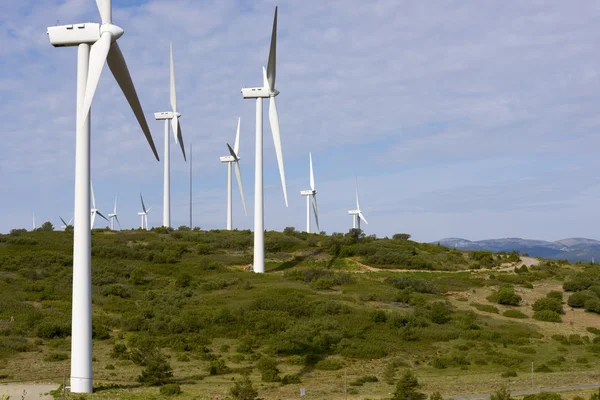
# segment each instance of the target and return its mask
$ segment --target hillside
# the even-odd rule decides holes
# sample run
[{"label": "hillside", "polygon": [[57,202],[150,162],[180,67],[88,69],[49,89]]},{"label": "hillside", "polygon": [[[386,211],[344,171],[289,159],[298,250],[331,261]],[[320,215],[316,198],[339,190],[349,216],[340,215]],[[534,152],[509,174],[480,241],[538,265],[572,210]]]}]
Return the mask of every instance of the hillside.
[{"label": "hillside", "polygon": [[[267,273],[259,275],[245,270],[252,259],[252,236],[250,231],[157,231],[93,231],[94,370],[96,393],[85,398],[136,399],[162,398],[156,385],[169,381],[181,384],[181,399],[214,399],[216,394],[226,397],[233,382],[247,372],[261,399],[295,399],[303,386],[312,399],[343,399],[344,370],[348,375],[349,399],[388,398],[401,372],[411,367],[428,394],[438,390],[444,395],[493,391],[503,383],[515,388],[529,387],[531,362],[540,367],[535,384],[542,386],[592,382],[600,374],[600,365],[595,361],[600,353],[600,316],[593,308],[600,295],[600,272],[593,266],[546,262],[524,268],[514,254],[493,255],[486,251],[465,252],[436,245],[365,237],[312,235],[291,231],[266,233]],[[69,365],[72,232],[18,232],[0,236],[0,381],[61,381]],[[582,299],[573,308],[561,305],[561,313],[547,314],[563,322],[540,321],[533,305],[557,290],[565,303],[574,294],[562,292],[563,285]],[[514,305],[504,304],[504,298],[512,300],[523,298]],[[511,266],[519,266],[517,274]]]},{"label": "hillside", "polygon": [[493,239],[475,241],[471,241],[460,238],[445,238],[435,242],[448,247],[463,250],[487,250],[495,252],[504,251],[510,252],[515,250],[521,253],[526,253],[534,257],[540,257],[558,260],[567,260],[571,262],[576,262],[580,261],[589,262],[595,259],[600,261],[600,241],[583,238],[572,238],[564,239],[553,242],[538,240],[515,238]]}]

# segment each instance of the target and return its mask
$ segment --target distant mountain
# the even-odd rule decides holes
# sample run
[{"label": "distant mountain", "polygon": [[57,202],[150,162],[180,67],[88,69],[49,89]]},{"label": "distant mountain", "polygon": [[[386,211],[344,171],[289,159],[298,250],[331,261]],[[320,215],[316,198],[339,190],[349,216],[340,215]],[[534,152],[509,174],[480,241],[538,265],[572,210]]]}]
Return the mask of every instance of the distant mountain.
[{"label": "distant mountain", "polygon": [[600,241],[584,238],[570,238],[559,240],[554,242],[517,238],[489,239],[490,240],[472,241],[460,238],[445,238],[436,242],[448,247],[451,247],[463,250],[489,250],[494,252],[518,250],[521,253],[526,253],[532,256],[553,259],[566,259],[572,262],[581,261],[590,261],[593,259],[600,261]]}]

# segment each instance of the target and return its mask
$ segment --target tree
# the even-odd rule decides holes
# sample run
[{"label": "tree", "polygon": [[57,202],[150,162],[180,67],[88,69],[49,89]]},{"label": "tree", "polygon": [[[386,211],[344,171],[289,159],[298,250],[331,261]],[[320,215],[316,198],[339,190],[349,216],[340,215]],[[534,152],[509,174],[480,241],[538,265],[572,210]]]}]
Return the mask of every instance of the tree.
[{"label": "tree", "polygon": [[363,238],[366,236],[364,232],[361,229],[353,228],[348,231],[348,232],[345,236],[351,239],[355,242],[362,238]]},{"label": "tree", "polygon": [[53,231],[54,229],[53,224],[49,221],[45,221],[41,226],[41,230],[44,231]]},{"label": "tree", "polygon": [[410,239],[411,235],[406,233],[397,233],[393,235],[392,239],[397,240],[406,240]]},{"label": "tree", "polygon": [[418,391],[421,386],[415,376],[410,369],[405,371],[405,372],[397,383],[396,386],[396,390],[392,399],[393,400],[425,400],[427,397],[427,395],[423,393]]},{"label": "tree", "polygon": [[293,235],[296,231],[294,227],[286,227],[285,229],[284,227],[283,233],[287,235]]},{"label": "tree", "polygon": [[189,227],[185,225],[182,225],[177,228],[178,231],[190,231],[190,228]]},{"label": "tree", "polygon": [[258,395],[257,391],[253,386],[248,374],[244,374],[240,380],[235,380],[233,385],[230,389],[230,393],[235,400],[255,400]]}]

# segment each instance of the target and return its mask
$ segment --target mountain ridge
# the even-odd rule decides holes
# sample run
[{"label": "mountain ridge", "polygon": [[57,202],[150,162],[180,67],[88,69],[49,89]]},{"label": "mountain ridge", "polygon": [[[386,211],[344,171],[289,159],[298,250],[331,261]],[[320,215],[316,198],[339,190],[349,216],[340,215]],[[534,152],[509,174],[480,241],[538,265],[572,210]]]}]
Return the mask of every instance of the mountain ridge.
[{"label": "mountain ridge", "polygon": [[441,239],[435,242],[448,247],[453,247],[462,250],[487,250],[496,252],[503,251],[516,251],[529,254],[530,256],[547,258],[552,259],[565,259],[571,262],[584,261],[590,261],[596,259],[600,259],[600,241],[592,239],[579,237],[574,237],[562,239],[555,241],[549,241],[534,239],[525,239],[516,237],[506,238],[489,239],[474,241],[462,238],[451,237]]}]

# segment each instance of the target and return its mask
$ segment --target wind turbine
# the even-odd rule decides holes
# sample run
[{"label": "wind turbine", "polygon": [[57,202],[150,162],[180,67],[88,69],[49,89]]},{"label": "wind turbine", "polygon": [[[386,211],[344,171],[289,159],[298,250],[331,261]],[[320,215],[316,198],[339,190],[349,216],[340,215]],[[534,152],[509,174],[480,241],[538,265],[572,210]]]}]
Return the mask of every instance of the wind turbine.
[{"label": "wind turbine", "polygon": [[32,231],[35,231],[36,229],[35,217],[35,213],[33,213],[32,216]]},{"label": "wind turbine", "polygon": [[313,169],[312,160],[312,156],[309,152],[310,177],[310,190],[305,190],[301,191],[301,195],[306,197],[306,202],[307,210],[306,208],[307,225],[306,232],[311,234],[310,202],[312,198],[312,207],[314,212],[316,223],[317,231],[319,231],[318,212],[316,196],[317,192],[315,188],[314,176]]},{"label": "wind turbine", "polygon": [[116,221],[118,225],[120,230],[121,230],[121,226],[119,220],[118,221],[117,208],[117,197],[115,197],[115,201],[114,206],[113,213],[108,214],[109,220],[110,218],[111,230],[115,231],[114,230],[114,223],[116,219]]},{"label": "wind turbine", "polygon": [[274,17],[270,48],[267,69],[263,68],[263,87],[242,88],[241,92],[244,99],[256,99],[256,137],[255,160],[255,190],[254,213],[254,253],[253,268],[255,273],[264,273],[264,210],[263,187],[263,122],[262,99],[269,98],[269,118],[278,164],[286,207],[288,206],[286,186],[281,142],[278,116],[275,99],[279,92],[275,89],[276,67],[277,6]]},{"label": "wind turbine", "polygon": [[143,211],[139,212],[138,211],[138,215],[141,217],[141,229],[145,229],[148,230],[148,214],[152,207],[146,209],[141,193],[140,192],[140,197]]},{"label": "wind turbine", "polygon": [[173,57],[172,44],[170,44],[170,100],[172,111],[166,112],[159,112],[154,114],[156,120],[165,120],[164,139],[164,185],[163,208],[163,226],[167,227],[171,227],[170,210],[170,152],[169,129],[169,119],[171,122],[172,128],[175,139],[175,143],[179,143],[185,161],[187,161],[185,151],[179,120],[181,114],[177,112],[177,106]]},{"label": "wind turbine", "polygon": [[90,209],[90,113],[93,98],[100,79],[102,70],[106,60],[112,73],[124,94],[157,160],[159,158],[141,106],[124,58],[116,40],[122,36],[125,31],[112,23],[112,7],[111,0],[95,0],[103,23],[83,23],[49,27],[47,31],[51,44],[56,47],[71,46],[78,46],[77,69],[76,147],[74,219],[78,222],[74,228],[72,317],[70,386],[73,393],[90,393],[93,389],[92,360],[91,256]]},{"label": "wind turbine", "polygon": [[360,209],[359,201],[358,188],[357,180],[355,177],[356,197],[356,209],[354,210],[350,210],[349,209],[348,214],[353,216],[353,229],[357,229],[356,228],[360,229],[360,222],[361,218],[368,226],[368,223]]},{"label": "wind turbine", "polygon": [[238,118],[236,137],[233,150],[229,144],[226,145],[231,155],[220,157],[220,161],[223,163],[227,163],[228,172],[227,189],[227,230],[232,230],[232,163],[235,163],[235,172],[245,214],[247,217],[247,211],[243,192],[243,188],[239,163],[240,158],[239,155],[239,146],[240,124],[240,118]]},{"label": "wind turbine", "polygon": [[90,212],[91,212],[91,216],[90,229],[93,229],[96,215],[100,216],[108,222],[110,221],[97,209],[95,199],[93,188],[93,186],[90,181],[92,204],[92,206]]},{"label": "wind turbine", "polygon": [[60,227],[63,229],[65,229],[72,224],[73,218],[70,219],[69,223],[65,222],[65,220],[61,217],[59,216],[60,219],[63,224],[64,225]]}]

